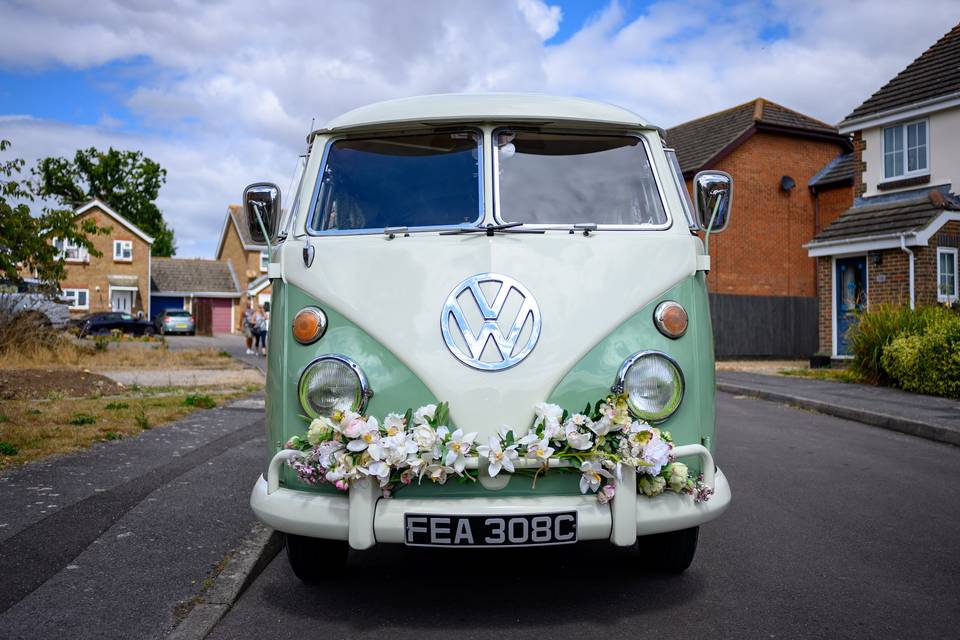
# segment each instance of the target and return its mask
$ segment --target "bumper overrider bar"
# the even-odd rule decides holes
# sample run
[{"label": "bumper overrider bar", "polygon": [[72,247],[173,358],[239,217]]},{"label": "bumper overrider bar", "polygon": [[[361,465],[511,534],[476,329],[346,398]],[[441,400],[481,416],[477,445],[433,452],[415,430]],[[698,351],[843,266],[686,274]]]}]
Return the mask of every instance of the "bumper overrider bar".
[{"label": "bumper overrider bar", "polygon": [[[576,510],[577,514],[577,540],[608,540],[617,546],[630,546],[640,536],[694,527],[718,517],[730,504],[731,492],[725,476],[715,465],[710,451],[698,443],[673,447],[672,458],[698,457],[705,483],[714,489],[713,497],[697,504],[691,496],[667,492],[652,498],[637,494],[637,475],[634,467],[623,466],[620,479],[615,479],[616,495],[606,504],[601,504],[595,495],[498,497],[493,490],[488,498],[384,498],[378,483],[366,477],[355,483],[345,495],[318,494],[279,487],[282,465],[306,454],[296,450],[280,450],[270,461],[266,478],[260,477],[251,494],[251,508],[262,522],[282,532],[313,537],[348,541],[353,549],[364,550],[378,543],[404,543],[404,513],[448,515],[506,516]],[[542,465],[538,461],[522,459],[514,462],[517,468],[535,468]],[[467,458],[467,469],[478,469],[479,458]],[[549,459],[550,467],[570,466],[566,461]]]}]

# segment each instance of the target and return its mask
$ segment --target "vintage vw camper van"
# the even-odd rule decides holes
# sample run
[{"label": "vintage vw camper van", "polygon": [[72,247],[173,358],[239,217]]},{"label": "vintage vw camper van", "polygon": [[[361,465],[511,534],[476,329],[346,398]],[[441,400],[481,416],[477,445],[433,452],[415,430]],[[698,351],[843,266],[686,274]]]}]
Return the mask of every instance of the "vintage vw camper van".
[{"label": "vintage vw camper van", "polygon": [[714,353],[705,276],[711,266],[704,242],[728,223],[733,186],[727,174],[706,171],[695,178],[695,202],[690,203],[674,152],[664,148],[662,131],[626,109],[576,98],[499,94],[430,96],[382,102],[350,111],[312,133],[302,177],[284,208],[278,187],[259,182],[243,195],[252,235],[271,242],[272,309],[267,382],[268,455],[250,500],[258,519],[286,534],[291,567],[302,580],[322,579],[347,558],[348,550],[390,544],[467,549],[570,544],[591,539],[644,548],[652,570],[683,571],[694,557],[700,525],[722,514],[731,499],[729,484],[715,462]]}]

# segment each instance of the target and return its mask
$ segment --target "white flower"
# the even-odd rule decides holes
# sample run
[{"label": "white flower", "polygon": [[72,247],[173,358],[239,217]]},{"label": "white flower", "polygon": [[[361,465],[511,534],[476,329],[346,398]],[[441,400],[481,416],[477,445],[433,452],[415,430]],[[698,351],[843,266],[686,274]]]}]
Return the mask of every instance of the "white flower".
[{"label": "white flower", "polygon": [[446,443],[447,451],[444,461],[446,465],[451,466],[459,473],[463,472],[465,467],[466,457],[472,449],[473,443],[478,433],[474,432],[464,435],[461,429],[457,429],[451,436],[450,441]]},{"label": "white flower", "polygon": [[592,436],[588,433],[580,432],[574,424],[568,423],[566,430],[566,438],[567,442],[572,448],[580,450],[588,450],[593,447]]},{"label": "white flower", "polygon": [[588,490],[596,492],[600,488],[604,478],[612,478],[611,474],[602,467],[600,463],[594,460],[587,460],[580,465],[581,477],[579,485],[581,493],[585,494]]},{"label": "white flower", "polygon": [[426,473],[434,483],[443,484],[447,481],[448,474],[455,471],[452,467],[437,463],[426,466]]},{"label": "white flower", "polygon": [[489,445],[481,445],[477,447],[478,454],[487,458],[489,462],[488,471],[490,477],[496,477],[503,468],[508,472],[512,474],[515,470],[513,461],[519,458],[515,444],[503,449],[501,444],[498,438],[492,436],[489,440]]},{"label": "white flower", "polygon": [[389,413],[384,419],[383,427],[386,431],[388,436],[393,436],[404,431],[405,427],[404,417],[402,414],[394,413]]},{"label": "white flower", "polygon": [[437,431],[428,424],[422,424],[415,427],[412,433],[414,440],[420,451],[432,451],[437,443],[438,437]]},{"label": "white flower", "polygon": [[367,474],[372,477],[377,478],[380,487],[386,486],[389,482],[391,470],[390,465],[381,461],[373,461],[366,469]]},{"label": "white flower", "polygon": [[685,464],[679,462],[675,462],[668,465],[667,468],[669,475],[668,483],[672,491],[679,493],[683,491],[687,483],[689,470]]},{"label": "white flower", "polygon": [[534,424],[534,430],[542,424],[544,427],[544,435],[550,439],[559,439],[563,432],[560,421],[563,413],[563,409],[557,405],[548,403],[537,403],[534,408],[536,417]]},{"label": "white flower", "polygon": [[316,447],[315,452],[316,458],[321,467],[328,468],[332,467],[335,463],[335,454],[344,449],[343,443],[337,440],[328,440]]},{"label": "white flower", "polygon": [[611,418],[607,416],[603,416],[599,421],[591,422],[588,426],[596,435],[601,436],[605,435],[615,428],[615,426]]},{"label": "white flower", "polygon": [[328,481],[337,485],[341,489],[341,483],[350,481],[356,478],[359,473],[359,468],[355,464],[352,456],[344,452],[335,453],[335,459],[333,467],[325,476]]},{"label": "white flower", "polygon": [[555,449],[549,446],[549,439],[545,436],[542,440],[533,442],[528,445],[526,455],[527,458],[539,460],[542,464],[546,464],[548,460],[553,454]]},{"label": "white flower", "polygon": [[427,424],[428,420],[432,420],[434,417],[436,412],[437,406],[433,404],[429,404],[421,407],[414,412],[413,417],[413,421],[415,425],[420,425]]},{"label": "white flower", "polygon": [[405,463],[409,455],[417,452],[417,444],[408,438],[407,434],[401,432],[395,435],[382,438],[369,444],[368,450],[372,458],[378,461],[382,461],[393,467],[397,468]]},{"label": "white flower", "polygon": [[370,417],[366,421],[356,420],[350,425],[351,433],[356,433],[356,435],[351,435],[344,431],[345,436],[354,438],[347,445],[348,450],[356,452],[365,450],[371,444],[380,440],[379,424],[375,417]]},{"label": "white flower", "polygon": [[307,436],[308,441],[313,445],[317,445],[333,433],[335,429],[334,423],[328,418],[317,418],[312,420],[309,426]]},{"label": "white flower", "polygon": [[641,475],[638,485],[641,492],[650,497],[656,496],[663,492],[666,483],[665,479],[660,476],[655,476]]},{"label": "white flower", "polygon": [[658,475],[664,465],[669,462],[671,449],[670,445],[655,434],[646,444],[640,457],[648,465],[637,471],[651,475]]}]

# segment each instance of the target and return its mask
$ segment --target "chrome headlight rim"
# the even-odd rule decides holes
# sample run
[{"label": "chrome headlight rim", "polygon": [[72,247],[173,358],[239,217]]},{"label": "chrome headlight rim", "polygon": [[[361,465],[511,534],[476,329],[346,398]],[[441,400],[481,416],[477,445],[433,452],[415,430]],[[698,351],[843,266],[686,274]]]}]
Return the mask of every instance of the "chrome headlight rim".
[{"label": "chrome headlight rim", "polygon": [[633,407],[627,392],[627,405],[630,412],[634,417],[652,424],[662,423],[674,415],[682,404],[686,386],[683,371],[678,362],[666,353],[656,350],[645,350],[633,354],[625,360],[618,371],[614,385],[610,388],[614,394],[621,394],[625,392],[625,382],[628,371],[641,359],[647,357],[660,357],[667,361],[673,368],[677,375],[680,389],[675,405],[667,414],[654,416],[645,415]]},{"label": "chrome headlight rim", "polygon": [[318,356],[305,365],[299,375],[297,389],[298,399],[303,410],[312,418],[328,418],[329,416],[321,415],[314,410],[305,395],[304,384],[307,375],[314,366],[324,361],[335,361],[350,368],[357,378],[358,382],[358,390],[351,410],[361,414],[363,413],[370,399],[374,394],[367,377],[359,365],[353,359],[341,354],[331,353]]}]

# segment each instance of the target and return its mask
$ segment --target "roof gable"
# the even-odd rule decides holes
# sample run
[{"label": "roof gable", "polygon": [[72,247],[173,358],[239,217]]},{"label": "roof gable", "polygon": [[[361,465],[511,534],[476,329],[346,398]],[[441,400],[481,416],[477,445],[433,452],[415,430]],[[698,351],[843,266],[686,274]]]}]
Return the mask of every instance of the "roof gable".
[{"label": "roof gable", "polygon": [[701,169],[727,155],[758,131],[832,139],[842,146],[849,146],[849,142],[833,126],[763,98],[758,98],[749,102],[675,126],[666,131],[667,145],[675,149],[683,172],[686,176]]},{"label": "roof gable", "polygon": [[119,214],[98,198],[94,198],[76,210],[74,215],[80,216],[95,208],[99,209],[135,234],[142,239],[148,244],[152,244],[154,239],[128,220]]},{"label": "roof gable", "polygon": [[841,126],[853,121],[942,97],[960,95],[960,25],[959,23],[887,83],[854,110],[841,122]]},{"label": "roof gable", "polygon": [[228,209],[220,235],[215,255],[217,259],[222,259],[222,253],[226,240],[227,234],[232,226],[237,234],[244,249],[248,251],[266,251],[266,245],[255,243],[250,235],[248,226],[246,223],[246,215],[244,209],[241,205],[231,204]]},{"label": "roof gable", "polygon": [[808,186],[821,189],[848,184],[852,184],[854,177],[855,156],[853,152],[848,152],[840,154],[832,160],[808,181]]}]

